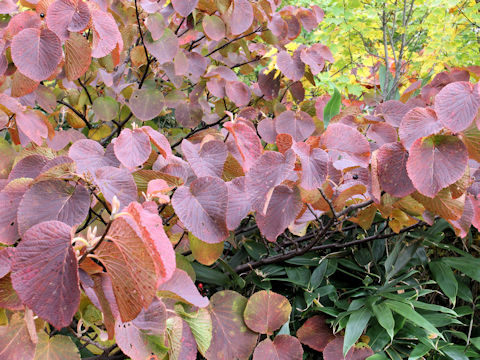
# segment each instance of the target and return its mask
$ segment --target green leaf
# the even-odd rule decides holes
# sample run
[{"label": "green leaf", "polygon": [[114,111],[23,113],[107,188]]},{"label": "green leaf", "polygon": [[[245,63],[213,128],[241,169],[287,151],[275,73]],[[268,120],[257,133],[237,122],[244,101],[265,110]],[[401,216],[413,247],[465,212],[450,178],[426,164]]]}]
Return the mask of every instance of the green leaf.
[{"label": "green leaf", "polygon": [[321,261],[319,265],[316,267],[311,276],[310,281],[310,289],[314,289],[318,288],[321,284],[324,278],[328,264],[328,259],[324,259],[326,260]]},{"label": "green leaf", "polygon": [[433,261],[429,263],[429,267],[434,279],[444,293],[450,300],[453,305],[455,305],[458,288],[458,284],[451,268],[447,265],[440,261]]},{"label": "green leaf", "polygon": [[463,273],[472,279],[480,282],[480,259],[475,258],[466,256],[464,257],[458,257],[442,258],[441,262],[456,269]]},{"label": "green leaf", "polygon": [[192,265],[195,271],[196,275],[197,281],[215,285],[224,286],[228,284],[229,280],[228,276],[221,272],[217,270],[212,269],[198,263],[194,262]]},{"label": "green leaf", "polygon": [[372,310],[379,323],[387,332],[393,341],[395,323],[391,309],[384,303],[372,304]]},{"label": "green leaf", "polygon": [[388,358],[382,353],[379,353],[372,355],[365,359],[368,360],[388,360]]},{"label": "green leaf", "polygon": [[188,324],[191,330],[197,344],[198,349],[204,357],[206,352],[210,346],[212,338],[212,322],[211,317],[208,311],[204,308],[200,308],[195,312],[191,313],[185,311],[183,305],[177,304],[175,308],[176,313]]},{"label": "green leaf", "polygon": [[289,281],[305,288],[307,287],[310,277],[310,272],[307,268],[301,267],[286,267],[285,270],[286,270]]},{"label": "green leaf", "polygon": [[476,348],[480,350],[480,337],[475,337],[477,338],[471,338],[470,341]]},{"label": "green leaf", "polygon": [[350,316],[346,328],[344,341],[343,348],[343,354],[345,357],[351,347],[355,344],[362,334],[369,321],[371,317],[371,312],[365,307],[361,309],[354,312]]},{"label": "green leaf", "polygon": [[425,318],[419,314],[408,304],[393,300],[386,300],[384,303],[393,311],[397,313],[413,323],[427,330],[430,334],[434,334],[442,337],[441,333],[429,322]]},{"label": "green leaf", "polygon": [[334,86],[334,93],[331,98],[326,105],[324,109],[323,120],[324,124],[324,128],[326,129],[331,119],[338,114],[339,114],[340,110],[341,102],[341,96],[339,91],[337,87]]},{"label": "green leaf", "polygon": [[289,322],[288,320],[280,329],[277,334],[278,335],[290,335]]},{"label": "green leaf", "polygon": [[428,353],[431,349],[426,345],[422,343],[418,343],[411,352],[409,356],[408,360],[415,360],[419,358]]}]

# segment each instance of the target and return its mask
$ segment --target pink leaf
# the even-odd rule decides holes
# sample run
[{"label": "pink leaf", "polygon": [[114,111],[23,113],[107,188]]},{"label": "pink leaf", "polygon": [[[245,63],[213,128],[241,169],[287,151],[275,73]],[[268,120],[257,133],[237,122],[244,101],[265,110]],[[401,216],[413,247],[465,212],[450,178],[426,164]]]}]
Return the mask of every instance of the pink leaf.
[{"label": "pink leaf", "polygon": [[149,158],[151,151],[150,138],[140,129],[136,129],[132,130],[128,129],[123,129],[120,135],[116,140],[114,144],[114,151],[116,156],[124,166],[130,169],[143,165]]},{"label": "pink leaf", "polygon": [[301,50],[300,57],[305,64],[309,65],[313,75],[317,75],[318,73],[322,71],[325,65],[325,61],[334,62],[333,56],[330,50],[327,46],[317,43],[308,48]]},{"label": "pink leaf", "polygon": [[288,110],[283,112],[275,118],[276,126],[276,130],[278,134],[283,133],[290,134],[295,141],[302,141],[309,137],[313,133],[315,129],[315,124],[311,116],[306,113],[302,111],[295,112]]},{"label": "pink leaf", "polygon": [[92,174],[98,169],[105,166],[111,166],[115,167],[119,165],[118,161],[115,157],[108,154],[108,147],[106,154],[103,148],[98,142],[88,139],[82,139],[77,141],[70,147],[68,155],[75,161],[77,168],[77,172],[81,174],[88,171]]},{"label": "pink leaf", "polygon": [[468,155],[467,150],[462,141],[455,136],[443,135],[433,135],[429,137],[417,139],[410,149],[410,155],[407,162],[407,168],[408,174],[415,188],[423,195],[433,198],[442,189],[447,186],[452,184],[462,177],[467,165]]},{"label": "pink leaf", "polygon": [[21,31],[13,38],[11,46],[11,53],[13,62],[21,73],[33,80],[40,81],[48,79],[56,70],[62,59],[62,49],[60,40],[55,33],[47,29],[42,30],[34,28],[29,28]]},{"label": "pink leaf", "polygon": [[141,127],[142,132],[143,131],[149,136],[151,141],[157,149],[163,156],[165,158],[172,155],[172,151],[168,140],[163,134],[158,131],[155,130],[149,126],[145,126]]},{"label": "pink leaf", "polygon": [[252,6],[248,0],[232,0],[233,7],[233,11],[230,20],[230,24],[232,35],[237,35],[241,34],[250,28],[254,19],[253,9]]},{"label": "pink leaf", "polygon": [[263,148],[260,140],[254,129],[244,123],[240,122],[227,122],[224,126],[230,133],[232,135],[241,157],[243,161],[242,167],[246,172],[260,156],[262,154]]},{"label": "pink leaf", "polygon": [[269,73],[265,73],[265,70],[264,70],[258,74],[258,84],[260,89],[264,95],[266,100],[272,100],[278,96],[279,91],[280,87],[280,83],[281,77],[279,76],[275,77],[276,71],[272,69]]},{"label": "pink leaf", "polygon": [[464,81],[460,81],[458,82],[450,83],[441,90],[435,97],[435,110],[438,116],[439,121],[447,128],[454,132],[459,132],[468,128],[474,120],[480,106],[480,100],[479,87]]},{"label": "pink leaf", "polygon": [[19,237],[18,230],[17,213],[19,205],[25,192],[30,184],[30,180],[26,179],[18,179],[9,183],[0,192],[0,243],[8,245],[13,245]]},{"label": "pink leaf", "polygon": [[247,215],[251,209],[251,205],[245,186],[245,177],[241,177],[235,178],[229,182],[227,182],[228,194],[227,222],[227,226],[229,230],[235,230],[239,226],[241,222]]},{"label": "pink leaf", "polygon": [[182,186],[178,188],[172,198],[172,205],[179,218],[186,227],[197,237],[203,241],[209,243],[217,243],[226,239],[229,234],[226,224],[226,220],[228,197],[228,191],[224,181],[218,178],[206,176],[196,179],[190,185],[190,187]]},{"label": "pink leaf", "polygon": [[123,47],[123,41],[116,22],[111,14],[97,9],[91,9],[91,18],[94,31],[93,32],[93,42],[92,57],[97,58],[105,57],[113,51],[118,45],[121,50]]},{"label": "pink leaf", "polygon": [[172,0],[172,5],[174,9],[177,13],[183,17],[187,17],[195,8],[198,2],[198,0]]},{"label": "pink leaf", "polygon": [[225,24],[221,18],[215,15],[210,16],[206,15],[202,20],[202,24],[205,34],[211,39],[215,41],[219,41],[225,37]]},{"label": "pink leaf", "polygon": [[367,137],[375,141],[378,146],[382,146],[384,144],[397,141],[397,132],[394,127],[389,124],[384,122],[379,123],[371,124],[367,132]]},{"label": "pink leaf", "polygon": [[349,157],[355,165],[363,167],[368,167],[370,156],[370,145],[363,135],[355,129],[346,125],[338,123],[334,123],[329,125],[326,132],[322,134],[321,141],[322,145],[329,150],[335,150]]},{"label": "pink leaf", "polygon": [[294,143],[292,148],[300,159],[302,167],[302,173],[300,186],[308,190],[312,190],[322,186],[326,179],[328,168],[328,154],[323,150],[319,148],[315,148],[311,149],[307,143]]},{"label": "pink leaf", "polygon": [[343,357],[343,347],[344,337],[337,337],[328,343],[323,352],[323,356],[324,360],[365,360],[372,355],[375,353],[368,347],[358,348],[354,347],[347,353],[346,357]]},{"label": "pink leaf", "polygon": [[22,240],[15,250],[11,275],[14,288],[23,302],[40,317],[46,320],[58,329],[69,325],[79,306],[80,298],[78,267],[76,257],[71,244],[71,227],[64,223],[57,221],[48,221],[36,225],[28,230],[24,235]]},{"label": "pink leaf", "polygon": [[131,110],[135,116],[139,119],[143,121],[147,121],[152,119],[159,115],[162,110],[164,106],[164,99],[163,95],[160,90],[156,89],[136,89],[132,94],[129,100],[128,104]]},{"label": "pink leaf", "polygon": [[305,67],[304,63],[300,59],[300,54],[297,50],[294,54],[292,58],[287,51],[283,50],[277,55],[277,65],[280,70],[286,77],[294,81],[300,80],[303,76],[305,71]]},{"label": "pink leaf", "polygon": [[415,189],[408,175],[406,167],[408,157],[408,153],[400,143],[388,143],[381,146],[377,154],[378,167],[377,170],[381,188],[391,195],[397,197],[404,197],[414,192]]},{"label": "pink leaf", "polygon": [[90,12],[86,3],[81,0],[55,0],[48,8],[46,19],[48,27],[63,41],[69,38],[69,31],[76,32],[84,30],[88,25],[90,21]]},{"label": "pink leaf", "polygon": [[171,297],[176,298],[182,302],[186,302],[195,306],[202,308],[208,306],[209,302],[208,298],[201,295],[198,290],[194,283],[191,279],[186,272],[180,269],[176,269],[173,275],[170,280],[162,284],[158,287],[158,291],[162,297]]},{"label": "pink leaf", "polygon": [[90,205],[90,195],[83,185],[77,184],[74,186],[67,182],[57,179],[42,181],[34,184],[24,195],[18,209],[18,229],[21,236],[31,227],[44,221],[57,220],[72,226],[82,223],[88,213]]},{"label": "pink leaf", "polygon": [[9,182],[15,179],[24,177],[25,178],[36,178],[40,173],[42,169],[49,159],[44,156],[40,155],[29,155],[18,161],[10,173],[8,179]]},{"label": "pink leaf", "polygon": [[244,83],[240,81],[227,81],[225,88],[226,94],[235,104],[235,105],[239,107],[248,105],[251,97],[251,92],[248,86]]},{"label": "pink leaf", "polygon": [[48,128],[45,122],[44,115],[32,110],[27,110],[29,111],[21,112],[16,114],[16,122],[19,129],[30,139],[35,143],[40,146],[42,145],[44,139],[48,137]]},{"label": "pink leaf", "polygon": [[277,133],[275,124],[275,120],[267,117],[260,121],[257,126],[257,130],[262,139],[266,142],[270,144],[274,144],[276,141]]},{"label": "pink leaf", "polygon": [[[24,318],[21,318],[19,313],[15,313],[6,326],[0,326],[0,358],[7,360],[7,359],[34,360],[36,345],[32,340],[26,325]],[[0,10],[3,5],[2,2],[0,5]]]},{"label": "pink leaf", "polygon": [[177,36],[173,33],[170,29],[166,28],[161,38],[155,41],[149,38],[148,33],[145,37],[145,44],[148,50],[157,60],[159,64],[163,64],[167,62],[172,61],[175,57],[179,49],[179,44]]},{"label": "pink leaf", "polygon": [[198,146],[193,144],[185,139],[182,143],[181,147],[184,155],[195,173],[198,177],[207,176],[220,177],[222,176],[224,164],[227,157],[227,146],[222,141],[216,140],[209,141]]},{"label": "pink leaf", "polygon": [[253,355],[253,360],[303,360],[303,349],[301,344],[298,339],[292,336],[288,335],[277,335],[273,342],[268,338],[259,343],[256,348]]},{"label": "pink leaf", "polygon": [[252,204],[252,208],[261,214],[265,214],[274,187],[281,184],[285,180],[291,180],[296,178],[294,167],[296,158],[292,150],[289,150],[284,157],[281,153],[270,151],[265,152],[255,163],[247,174],[246,179],[246,189]]},{"label": "pink leaf", "polygon": [[132,201],[136,201],[138,196],[137,193],[137,188],[132,175],[127,170],[116,168],[110,166],[106,166],[95,170],[94,177],[95,182],[105,198],[110,203],[112,203],[113,197],[117,196],[121,204],[120,208],[128,206]]},{"label": "pink leaf", "polygon": [[294,222],[301,210],[303,205],[298,188],[291,189],[284,185],[275,186],[265,214],[257,213],[256,220],[261,233],[270,241],[274,242],[280,234],[282,234],[289,225]]},{"label": "pink leaf", "polygon": [[380,104],[375,110],[375,116],[382,116],[386,122],[395,127],[399,127],[402,120],[405,115],[410,109],[407,105],[397,100],[389,100]]},{"label": "pink leaf", "polygon": [[413,143],[419,138],[431,135],[439,132],[442,128],[442,124],[437,120],[437,116],[434,110],[429,108],[414,108],[407,113],[402,120],[399,130],[399,136],[406,149],[410,149]]}]

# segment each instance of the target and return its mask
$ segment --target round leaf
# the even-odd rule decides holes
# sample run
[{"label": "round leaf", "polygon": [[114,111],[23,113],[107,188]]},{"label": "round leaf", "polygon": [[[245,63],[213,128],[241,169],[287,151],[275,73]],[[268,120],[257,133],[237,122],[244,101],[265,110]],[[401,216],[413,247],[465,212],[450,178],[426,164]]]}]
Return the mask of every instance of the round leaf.
[{"label": "round leaf", "polygon": [[114,119],[117,117],[119,109],[119,104],[112,98],[108,96],[103,97],[99,97],[95,99],[92,105],[92,109],[98,118],[103,121],[109,121]]},{"label": "round leaf", "polygon": [[135,116],[139,119],[143,121],[147,121],[152,119],[159,115],[162,110],[164,106],[164,98],[160,90],[156,89],[138,89],[133,92],[128,104],[131,110]]},{"label": "round leaf", "polygon": [[256,348],[253,355],[253,360],[262,360],[266,359],[273,360],[303,360],[303,349],[301,344],[298,339],[292,336],[288,335],[277,335],[273,342],[268,338],[259,343]]},{"label": "round leaf", "polygon": [[442,124],[438,121],[437,116],[434,110],[429,108],[414,108],[405,115],[401,122],[399,130],[399,136],[406,149],[410,149],[411,145],[419,138],[431,135],[439,132],[442,128]]},{"label": "round leaf", "polygon": [[276,131],[278,134],[283,133],[290,134],[295,141],[302,141],[309,137],[315,130],[315,124],[311,116],[306,113],[302,111],[295,112],[288,110],[275,117],[276,127]]},{"label": "round leaf", "polygon": [[225,24],[219,16],[213,15],[206,15],[202,20],[202,24],[205,34],[211,39],[217,41],[222,40],[225,36]]},{"label": "round leaf", "polygon": [[140,129],[136,129],[132,130],[128,129],[123,129],[120,135],[116,140],[114,144],[114,151],[116,156],[124,166],[130,169],[143,165],[149,158],[151,151],[150,139],[147,134]]},{"label": "round leaf", "polygon": [[244,319],[247,326],[252,330],[259,333],[270,335],[276,330],[278,330],[283,324],[289,320],[290,315],[292,308],[287,298],[282,295],[269,291],[262,290],[254,294],[249,298],[244,311]]}]

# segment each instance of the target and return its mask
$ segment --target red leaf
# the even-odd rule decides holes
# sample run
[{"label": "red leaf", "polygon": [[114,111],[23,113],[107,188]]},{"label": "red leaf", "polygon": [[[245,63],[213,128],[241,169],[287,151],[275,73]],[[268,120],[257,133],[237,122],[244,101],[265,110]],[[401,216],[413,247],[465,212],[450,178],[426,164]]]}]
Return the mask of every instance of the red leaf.
[{"label": "red leaf", "polygon": [[60,40],[55,33],[47,29],[42,30],[34,28],[29,28],[21,31],[13,38],[11,46],[11,53],[13,62],[21,73],[30,78],[37,81],[41,81],[49,78],[56,70],[62,59],[62,49]]},{"label": "red leaf", "polygon": [[177,215],[184,225],[197,237],[203,241],[209,243],[217,243],[226,239],[229,234],[226,224],[226,220],[228,196],[228,191],[224,181],[218,178],[206,176],[196,179],[188,186],[182,186],[178,188],[172,198],[172,205]]},{"label": "red leaf", "polygon": [[132,217],[138,227],[144,242],[150,249],[150,254],[154,261],[158,279],[157,286],[171,278],[176,268],[176,262],[175,253],[172,244],[167,236],[163,227],[163,223],[161,217],[156,213],[151,212],[144,208],[138,202],[132,202],[124,211],[128,212]]},{"label": "red leaf", "polygon": [[24,310],[25,308],[24,304],[23,304],[15,290],[13,289],[10,274],[8,274],[0,279],[0,307],[13,311]]},{"label": "red leaf", "polygon": [[344,337],[337,337],[328,343],[324,350],[323,354],[324,360],[366,360],[370,356],[375,354],[369,347],[358,348],[354,347],[347,353],[346,357],[343,357],[343,347]]},{"label": "red leaf", "polygon": [[27,10],[20,13],[11,18],[6,29],[7,38],[10,38],[14,36],[24,29],[31,28],[40,28],[42,24],[41,19],[38,14],[33,11]]},{"label": "red leaf", "polygon": [[431,135],[437,133],[443,128],[441,123],[437,120],[437,116],[434,110],[429,108],[414,108],[407,113],[403,118],[399,130],[399,136],[406,149],[410,149],[413,143],[419,138]]},{"label": "red leaf", "polygon": [[69,38],[69,31],[74,32],[78,32],[84,30],[88,25],[90,21],[90,12],[86,3],[81,0],[55,0],[48,8],[46,18],[47,26],[63,41]]},{"label": "red leaf", "polygon": [[455,136],[441,135],[434,135],[429,137],[417,139],[412,146],[410,150],[410,155],[407,162],[407,168],[408,174],[415,188],[423,195],[433,198],[439,191],[447,186],[452,184],[462,177],[467,165],[468,155],[467,150],[462,141]]},{"label": "red leaf", "polygon": [[19,237],[17,219],[17,211],[21,200],[30,183],[30,180],[25,178],[15,180],[6,185],[0,192],[0,243],[8,245],[13,245]]},{"label": "red leaf", "polygon": [[254,19],[254,15],[252,6],[248,0],[233,0],[232,3],[233,7],[233,11],[230,18],[230,24],[232,35],[237,35],[241,34],[250,28]]},{"label": "red leaf", "polygon": [[[345,155],[356,165],[363,167],[368,167],[370,156],[370,147],[368,142],[362,134],[348,125],[338,123],[334,123],[329,125],[326,132],[321,136],[321,144],[329,150],[335,150]],[[331,159],[334,161],[337,159]]]},{"label": "red leaf", "polygon": [[115,141],[114,148],[115,155],[124,166],[130,169],[143,165],[149,158],[151,151],[150,138],[140,129],[136,129],[132,130],[128,129],[123,129],[120,135]]},{"label": "red leaf", "polygon": [[199,177],[205,176],[222,177],[223,169],[227,156],[227,146],[222,141],[216,140],[209,141],[198,146],[193,144],[186,139],[182,141],[181,147],[183,154],[195,173]]},{"label": "red leaf", "polygon": [[137,193],[137,188],[132,175],[126,169],[120,169],[109,166],[105,166],[96,170],[94,176],[95,182],[105,198],[110,203],[112,203],[113,197],[117,196],[121,204],[120,209],[129,205],[132,201],[136,201],[138,196]]},{"label": "red leaf", "polygon": [[187,17],[195,8],[198,2],[198,0],[172,0],[172,5],[174,9],[177,13],[183,17]]},{"label": "red leaf", "polygon": [[244,320],[247,326],[254,331],[263,334],[272,335],[274,331],[278,330],[283,324],[289,320],[290,315],[292,308],[288,300],[285,296],[269,291],[263,290],[253,294],[248,300],[244,312]]},{"label": "red leaf", "polygon": [[447,128],[454,132],[459,132],[468,128],[474,120],[480,106],[480,96],[478,87],[464,81],[460,81],[458,82],[450,83],[441,90],[435,97],[435,110],[438,116],[439,121]]},{"label": "red leaf", "polygon": [[35,143],[40,146],[42,145],[44,139],[48,137],[48,129],[44,115],[40,113],[33,110],[26,110],[28,111],[17,113],[16,116],[16,122],[19,129],[30,139]]},{"label": "red leaf", "polygon": [[172,155],[172,151],[168,140],[163,134],[158,131],[155,130],[149,126],[144,126],[140,128],[150,137],[150,140],[157,149],[163,156],[165,158]]},{"label": "red leaf", "polygon": [[280,234],[282,234],[288,226],[294,222],[302,209],[303,204],[301,198],[298,188],[291,189],[284,185],[277,185],[274,189],[268,204],[265,215],[257,213],[256,218],[257,224],[262,234],[268,240],[274,242]]},{"label": "red leaf", "polygon": [[163,95],[160,90],[156,89],[136,89],[132,94],[129,100],[128,105],[135,116],[139,119],[143,121],[147,121],[152,119],[159,115],[162,110],[164,106],[164,99]]},{"label": "red leaf", "polygon": [[316,189],[322,186],[326,179],[328,168],[328,160],[329,162],[328,154],[323,150],[319,148],[315,148],[311,149],[309,145],[305,143],[297,142],[299,143],[294,143],[292,148],[300,159],[302,167],[302,173],[300,186],[307,190],[311,190]]},{"label": "red leaf", "polygon": [[380,104],[375,110],[375,116],[382,116],[386,122],[395,127],[399,127],[402,120],[405,115],[410,109],[408,106],[401,102],[396,100],[389,100]]},{"label": "red leaf", "polygon": [[474,221],[475,217],[475,211],[473,197],[467,196],[465,199],[465,204],[463,212],[461,217],[457,220],[449,220],[454,229],[457,236],[461,238],[465,238],[468,234],[470,230],[471,226]]},{"label": "red leaf", "polygon": [[23,318],[21,318],[19,313],[15,313],[11,318],[7,326],[0,326],[0,358],[7,360],[10,359],[33,360],[34,358],[36,345],[32,341],[27,328],[26,323]]},{"label": "red leaf", "polygon": [[317,315],[308,319],[300,328],[297,332],[297,336],[301,343],[302,343],[317,351],[323,352],[326,346],[331,340],[336,339],[331,330],[325,322],[325,318],[321,315]]},{"label": "red leaf", "polygon": [[296,15],[302,24],[302,25],[305,29],[305,30],[309,32],[314,30],[318,27],[319,21],[317,18],[316,14],[310,9],[301,8],[297,10]]},{"label": "red leaf", "polygon": [[107,147],[107,152],[105,152],[102,146],[98,142],[88,139],[82,139],[77,141],[70,147],[68,155],[71,158],[75,161],[77,168],[77,172],[81,174],[88,171],[93,175],[97,169],[106,166],[111,166],[115,167],[120,164],[114,155],[113,151],[109,151],[113,147]]},{"label": "red leaf", "polygon": [[313,45],[309,48],[302,49],[300,55],[301,60],[306,64],[309,65],[313,75],[316,75],[322,71],[325,65],[325,61],[334,62],[333,56],[330,50],[327,46],[318,43]]},{"label": "red leaf", "polygon": [[283,133],[290,134],[295,141],[303,141],[312,134],[315,130],[315,124],[311,116],[306,113],[302,111],[297,111],[296,113],[290,110],[288,110],[283,112],[275,118],[276,128],[277,133]]},{"label": "red leaf", "polygon": [[400,143],[388,143],[381,146],[377,153],[378,167],[377,169],[381,188],[391,195],[397,197],[403,197],[407,196],[415,191],[414,187],[408,176],[406,166],[408,158],[408,153]]},{"label": "red leaf", "polygon": [[281,50],[277,56],[277,65],[280,70],[286,77],[294,81],[300,80],[303,76],[305,71],[305,67],[304,63],[300,59],[300,54],[297,50],[294,54],[292,58],[286,50]]},{"label": "red leaf", "polygon": [[248,105],[251,97],[251,92],[248,86],[244,83],[240,81],[227,81],[225,88],[226,94],[235,104],[235,105],[239,107]]},{"label": "red leaf", "polygon": [[103,241],[95,252],[95,256],[102,262],[111,278],[113,289],[122,322],[130,321],[136,318],[140,312],[142,308],[148,308],[154,298],[156,289],[157,279],[155,263],[149,248],[142,239],[139,229],[131,219],[125,216],[117,218],[114,220],[107,234],[109,241]]},{"label": "red leaf", "polygon": [[266,151],[255,163],[246,176],[246,189],[250,199],[253,209],[262,214],[266,212],[274,187],[281,184],[285,180],[291,180],[297,178],[294,171],[295,159],[294,153],[290,150],[284,156],[280,153],[271,151]]},{"label": "red leaf", "polygon": [[224,38],[226,30],[225,28],[225,24],[221,18],[215,15],[206,15],[202,20],[202,25],[205,33],[211,40],[218,41]]},{"label": "red leaf", "polygon": [[177,36],[173,33],[170,29],[166,28],[161,38],[155,41],[148,36],[148,33],[145,37],[145,45],[147,49],[157,60],[161,65],[174,59],[179,49],[179,44]]},{"label": "red leaf", "polygon": [[272,100],[278,96],[279,91],[280,87],[280,83],[281,77],[279,76],[275,77],[276,71],[272,69],[269,73],[265,74],[265,70],[264,70],[258,74],[258,84],[261,90],[264,95],[266,100]]},{"label": "red leaf", "polygon": [[11,277],[13,286],[22,301],[40,317],[46,320],[58,329],[69,325],[78,308],[80,300],[80,294],[77,259],[71,244],[71,227],[59,221],[48,221],[36,225],[25,232],[21,242],[16,248],[14,253]]},{"label": "red leaf", "polygon": [[39,85],[39,82],[33,80],[27,77],[17,70],[12,77],[11,90],[11,95],[14,97],[20,97],[25,96],[31,93],[36,90]]},{"label": "red leaf", "polygon": [[268,338],[259,343],[256,348],[253,355],[253,360],[303,360],[303,349],[298,339],[292,336],[288,335],[277,335],[273,342]]},{"label": "red leaf", "polygon": [[394,127],[389,124],[384,122],[379,123],[371,124],[367,132],[367,137],[375,141],[378,146],[382,146],[384,144],[397,141],[397,132]]},{"label": "red leaf", "polygon": [[247,215],[251,210],[251,205],[245,186],[245,177],[243,176],[241,177],[235,178],[231,181],[226,183],[228,190],[228,197],[227,220],[227,226],[229,230],[235,230],[239,226],[241,222]]},{"label": "red leaf", "polygon": [[138,316],[134,320],[127,322],[123,322],[118,318],[115,326],[115,338],[119,347],[125,354],[133,359],[149,359],[151,355],[156,352],[155,341],[151,342],[151,335],[157,335],[155,336],[163,335],[166,329],[167,310],[162,301],[155,297],[148,309],[142,309]]},{"label": "red leaf", "polygon": [[9,247],[7,247],[0,250],[0,278],[2,278],[10,272],[11,268],[12,257],[13,255],[14,249]]},{"label": "red leaf", "polygon": [[19,205],[17,219],[18,217],[18,226],[20,235],[24,234],[29,228],[44,221],[57,220],[72,226],[82,223],[88,213],[90,205],[90,196],[87,190],[80,183],[73,186],[71,184],[61,180],[48,180],[36,183],[26,192]]},{"label": "red leaf", "polygon": [[242,162],[242,166],[245,171],[248,171],[256,160],[259,158],[263,151],[260,139],[253,128],[242,122],[228,122],[223,125],[230,133],[232,135],[241,157]]},{"label": "red leaf", "polygon": [[65,43],[65,64],[64,69],[68,80],[72,81],[77,79],[81,76],[85,74],[89,67],[91,62],[91,54],[92,50],[90,45],[88,41],[81,35],[77,33],[71,33],[69,39]]},{"label": "red leaf", "polygon": [[231,290],[226,290],[215,293],[211,298],[209,309],[212,321],[212,337],[211,344],[205,356],[208,360],[219,360],[232,359],[247,360],[250,356],[257,342],[258,335],[247,328],[243,319],[243,315],[247,300],[245,297]]},{"label": "red leaf", "polygon": [[92,56],[96,58],[101,58],[106,56],[112,52],[118,45],[120,50],[123,48],[123,41],[119,30],[116,21],[110,13],[100,10],[91,8],[91,19],[94,31],[93,32],[93,45]]},{"label": "red leaf", "polygon": [[201,308],[208,306],[209,302],[208,298],[201,295],[191,278],[190,278],[186,272],[180,269],[176,269],[172,276],[169,280],[158,287],[159,296],[173,298]]}]

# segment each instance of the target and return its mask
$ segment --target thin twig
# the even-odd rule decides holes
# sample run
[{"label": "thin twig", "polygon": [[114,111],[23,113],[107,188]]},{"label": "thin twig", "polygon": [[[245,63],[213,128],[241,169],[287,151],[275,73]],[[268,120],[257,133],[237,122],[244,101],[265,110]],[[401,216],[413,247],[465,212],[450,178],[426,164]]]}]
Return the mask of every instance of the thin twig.
[{"label": "thin twig", "polygon": [[71,105],[61,100],[57,100],[57,104],[58,103],[67,107],[68,108],[84,121],[88,129],[92,129],[92,126],[87,119],[85,115],[80,112]]}]

